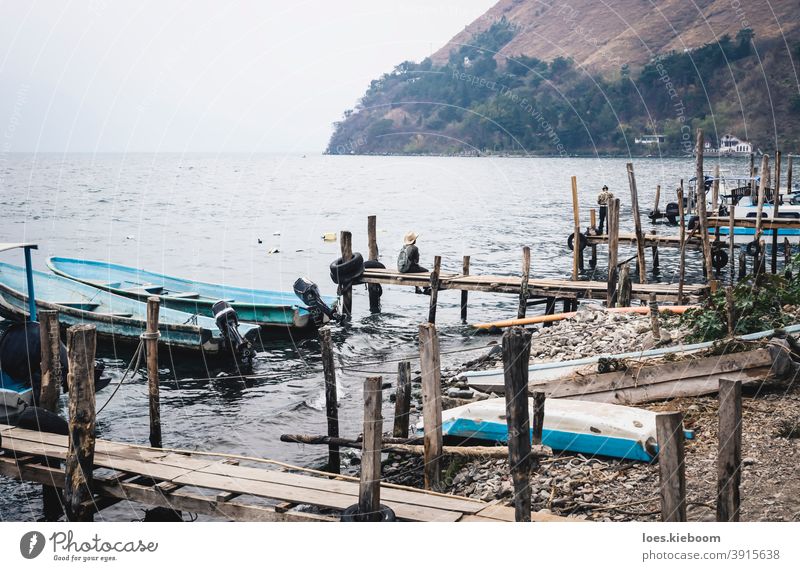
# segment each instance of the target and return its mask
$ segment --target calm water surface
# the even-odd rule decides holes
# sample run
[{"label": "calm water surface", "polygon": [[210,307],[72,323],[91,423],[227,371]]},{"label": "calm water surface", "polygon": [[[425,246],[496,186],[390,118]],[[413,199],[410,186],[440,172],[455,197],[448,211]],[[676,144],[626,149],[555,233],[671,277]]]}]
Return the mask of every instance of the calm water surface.
[{"label": "calm water surface", "polygon": [[[351,230],[356,251],[366,252],[367,215],[377,214],[381,261],[393,267],[404,234],[412,229],[420,233],[421,264],[431,266],[434,255],[442,255],[444,271],[460,271],[462,255],[471,254],[473,273],[519,273],[522,246],[532,246],[532,274],[537,277],[569,277],[571,261],[565,238],[573,231],[570,176],[577,174],[583,227],[603,183],[622,200],[623,231],[632,230],[625,159],[480,158],[134,154],[128,155],[6,155],[0,165],[0,241],[33,241],[41,246],[33,261],[42,270],[47,256],[59,255],[104,260],[202,280],[260,288],[290,290],[295,278],[304,274],[319,284],[323,293],[336,294],[328,275],[328,264],[339,255],[339,243],[322,241],[322,233]],[[280,443],[281,433],[322,433],[326,432],[322,370],[316,339],[270,341],[258,355],[254,370],[260,377],[246,383],[217,376],[225,371],[207,369],[201,361],[162,361],[162,420],[165,446],[230,452],[272,458],[304,465],[322,464],[326,448]],[[358,435],[362,411],[361,386],[368,372],[379,372],[393,384],[397,358],[416,355],[416,326],[426,318],[428,299],[405,288],[384,287],[383,314],[369,315],[366,291],[362,286],[354,291],[354,318],[350,325],[333,333],[339,364],[341,434]],[[97,420],[100,437],[142,444],[148,442],[146,381],[141,373],[121,388]],[[692,177],[692,159],[642,159],[634,161],[642,211],[652,208],[657,183],[662,185],[661,205],[672,199],[679,179]],[[437,321],[443,351],[485,346],[492,338],[474,336],[459,320],[459,293],[445,291],[440,294]],[[31,520],[41,515],[40,489],[0,479],[0,520]],[[470,294],[469,321],[506,318],[516,314],[515,296]],[[130,349],[100,353],[116,381],[130,360]],[[674,282],[678,259],[674,254],[662,251],[659,281]],[[605,279],[605,249],[600,250],[597,274],[586,272],[585,278]],[[445,355],[444,365],[464,362],[481,352]],[[2,261],[21,263],[21,251],[0,254]],[[109,516],[127,520],[142,515],[121,509]],[[98,394],[98,406],[112,393],[107,389]],[[744,159],[725,165],[743,171]]]}]

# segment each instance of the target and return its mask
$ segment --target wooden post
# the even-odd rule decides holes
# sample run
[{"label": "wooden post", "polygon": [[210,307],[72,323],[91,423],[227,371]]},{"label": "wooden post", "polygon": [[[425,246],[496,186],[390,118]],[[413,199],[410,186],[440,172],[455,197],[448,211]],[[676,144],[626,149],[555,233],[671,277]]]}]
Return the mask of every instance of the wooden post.
[{"label": "wooden post", "polygon": [[159,312],[160,298],[153,296],[147,298],[146,333],[142,337],[145,347],[146,361],[148,376],[149,415],[150,426],[149,439],[151,447],[162,448],[162,435],[160,415],[160,394],[158,364]]},{"label": "wooden post", "polygon": [[608,225],[609,247],[607,297],[607,307],[614,307],[615,302],[618,273],[617,263],[618,257],[619,219],[620,202],[617,197],[608,202]]},{"label": "wooden post", "polygon": [[659,211],[659,207],[661,188],[660,184],[658,184],[656,188],[656,192],[655,197],[653,213],[657,215]]},{"label": "wooden post", "polygon": [[[775,183],[773,191],[773,206],[772,221],[777,222],[779,213],[780,191],[781,169],[781,151],[776,151],[775,158]],[[776,274],[777,270],[778,242],[778,229],[774,228],[772,232],[771,273]]]},{"label": "wooden post", "polygon": [[520,327],[507,329],[502,338],[506,408],[506,415],[508,434],[509,464],[514,486],[515,521],[531,522],[531,500],[530,475],[531,442],[528,400],[528,373],[530,353],[530,334]]},{"label": "wooden post", "polygon": [[653,263],[653,267],[654,273],[658,273],[655,271],[658,270],[660,265],[660,260],[659,255],[658,246],[654,244],[651,248],[652,257]]},{"label": "wooden post", "polygon": [[[461,290],[461,318],[462,322],[466,323],[467,319],[468,294],[468,290]],[[462,273],[464,276],[468,276],[470,271],[470,256],[468,255],[463,256],[462,269]]]},{"label": "wooden post", "polygon": [[632,287],[631,281],[629,263],[624,263],[620,272],[617,300],[617,306],[622,307],[630,307]]},{"label": "wooden post", "polygon": [[722,522],[739,522],[741,472],[742,410],[742,397],[741,381],[735,380],[719,379],[719,415],[717,473],[718,480],[717,515],[716,520]]},{"label": "wooden post", "polygon": [[[368,260],[377,261],[379,257],[379,252],[377,242],[376,215],[370,215],[368,218],[368,226],[367,230],[368,238]],[[369,301],[370,312],[374,314],[381,312],[381,296],[382,290],[380,284],[368,284],[367,288]]]},{"label": "wooden post", "polygon": [[382,377],[367,377],[364,384],[364,405],[363,438],[361,461],[359,493],[359,520],[376,522],[381,520],[380,497],[382,436],[382,418],[381,414],[382,396]]},{"label": "wooden post", "polygon": [[654,292],[649,294],[649,306],[651,327],[654,339],[657,343],[661,338],[659,316],[659,308],[657,298],[657,294]]},{"label": "wooden post", "polygon": [[435,256],[434,261],[434,268],[430,275],[430,286],[431,290],[430,295],[430,302],[428,320],[429,323],[435,323],[438,299],[439,283],[439,279],[441,264],[441,256]]},{"label": "wooden post", "polygon": [[639,275],[639,283],[643,284],[647,283],[646,274],[646,266],[644,250],[644,236],[642,229],[639,209],[638,204],[638,194],[635,177],[633,163],[627,163],[627,170],[629,183],[631,194],[631,206],[635,228],[636,239],[637,243],[637,271]]},{"label": "wooden post", "polygon": [[763,238],[759,242],[759,259],[758,274],[764,274],[766,270],[766,257],[765,242]]},{"label": "wooden post", "polygon": [[419,325],[420,360],[423,404],[424,443],[424,481],[425,489],[431,490],[439,486],[441,472],[440,467],[443,442],[442,425],[441,380],[439,341],[435,326],[432,322]]},{"label": "wooden post", "polygon": [[[765,199],[766,186],[766,182],[768,178],[769,160],[768,155],[764,154],[762,158],[760,183],[758,190],[758,196],[756,222],[755,236],[754,239],[757,243],[761,240],[762,234],[762,219],[763,207]],[[763,255],[763,251],[759,254]]]},{"label": "wooden post", "polygon": [[522,274],[520,287],[518,311],[518,318],[521,319],[525,317],[526,313],[528,297],[528,286],[530,271],[530,248],[526,245],[523,249]]},{"label": "wooden post", "polygon": [[56,412],[60,389],[62,373],[60,355],[60,334],[58,316],[58,310],[41,310],[38,312],[41,350],[41,384],[38,405],[51,412]]},{"label": "wooden post", "polygon": [[407,438],[409,433],[409,416],[411,396],[411,363],[408,361],[401,361],[398,365],[398,372],[395,403],[395,414],[393,430],[393,436],[399,438]]},{"label": "wooden post", "polygon": [[683,414],[679,412],[672,413],[661,413],[656,415],[656,427],[659,450],[658,454],[662,521],[667,522],[686,522],[686,492],[684,447]]},{"label": "wooden post", "polygon": [[[62,377],[60,333],[58,315],[58,310],[42,310],[38,311],[41,353],[41,383],[38,400],[38,406],[53,413],[57,413],[59,395]],[[52,486],[42,485],[43,512],[45,521],[56,521],[64,515],[63,501],[59,489]],[[59,467],[61,462],[47,462],[48,466]]]},{"label": "wooden post", "polygon": [[738,261],[738,280],[740,281],[744,279],[747,274],[747,259],[745,250],[743,248],[739,250]]},{"label": "wooden post", "polygon": [[729,260],[730,265],[729,269],[730,277],[730,283],[733,284],[735,275],[734,255],[735,249],[735,205],[731,204],[729,207],[729,232],[728,236]]},{"label": "wooden post", "polygon": [[720,170],[719,163],[716,163],[714,171],[714,179],[712,185],[712,211],[714,215],[717,215],[719,206],[719,188]]},{"label": "wooden post", "polygon": [[379,256],[379,251],[377,243],[376,215],[370,215],[368,218],[368,260],[378,260]]},{"label": "wooden post", "polygon": [[735,332],[736,323],[735,319],[735,305],[732,286],[727,286],[725,289],[726,305],[727,327],[729,337],[733,337]]},{"label": "wooden post", "polygon": [[784,274],[787,279],[791,279],[791,273],[790,269],[791,261],[791,244],[788,237],[784,237],[783,249],[784,253]]},{"label": "wooden post", "polygon": [[787,181],[786,185],[787,189],[787,194],[791,194],[793,191],[792,187],[793,169],[793,155],[789,154],[788,158],[787,171]]},{"label": "wooden post", "polygon": [[[338,400],[331,331],[328,326],[323,326],[319,331],[324,378],[328,437],[339,437]],[[328,450],[328,462],[327,471],[340,474],[340,451],[338,446],[331,444]]]},{"label": "wooden post", "polygon": [[573,226],[574,231],[573,248],[573,257],[572,280],[574,281],[579,279],[579,262],[581,253],[580,242],[580,223],[578,197],[577,180],[576,176],[571,177],[573,212],[574,225]]},{"label": "wooden post", "polygon": [[755,188],[754,181],[755,172],[754,171],[755,167],[754,166],[754,153],[750,153],[749,158],[749,175],[750,181],[749,179],[748,186],[750,187],[751,195],[752,197],[752,192]]},{"label": "wooden post", "polygon": [[713,267],[711,261],[711,250],[706,209],[706,197],[703,167],[703,147],[704,141],[702,129],[697,129],[696,170],[697,213],[698,215],[700,236],[702,241],[702,247],[705,270],[705,275],[706,283],[709,283],[713,277]]},{"label": "wooden post", "polygon": [[[352,234],[348,231],[341,231],[340,237],[341,255],[343,262],[347,262],[353,257],[352,246]],[[352,285],[348,285],[347,287],[342,289],[342,313],[345,318],[350,318],[352,315]]]},{"label": "wooden post", "polygon": [[64,499],[68,521],[93,521],[93,512],[91,506],[94,451],[95,447],[95,419],[94,363],[96,344],[96,326],[83,324],[72,326],[67,333],[69,405],[69,437],[66,458]]},{"label": "wooden post", "polygon": [[[590,246],[591,250],[591,256],[589,264],[591,269],[595,269],[597,265],[597,247],[594,243]],[[590,211],[590,227],[596,235],[596,209],[592,208]]]},{"label": "wooden post", "polygon": [[[532,445],[541,445],[543,436],[543,427],[545,411],[545,404],[546,396],[544,391],[534,391],[532,395],[533,407],[533,416],[531,419],[531,441]],[[535,471],[539,466],[538,458],[531,458],[531,470]]]},{"label": "wooden post", "polygon": [[686,235],[685,209],[684,206],[684,186],[683,179],[681,179],[678,191],[679,221],[679,265],[678,288],[678,304],[683,303],[683,291],[685,279]]}]

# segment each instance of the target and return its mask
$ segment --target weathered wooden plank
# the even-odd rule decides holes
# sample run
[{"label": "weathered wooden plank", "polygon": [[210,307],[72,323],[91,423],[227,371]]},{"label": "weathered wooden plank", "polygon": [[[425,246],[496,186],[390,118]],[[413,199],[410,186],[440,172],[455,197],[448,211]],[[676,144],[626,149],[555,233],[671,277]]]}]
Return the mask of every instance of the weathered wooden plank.
[{"label": "weathered wooden plank", "polygon": [[426,489],[435,489],[439,484],[441,472],[440,466],[443,442],[442,427],[441,380],[439,341],[435,326],[429,323],[419,325],[419,338],[423,407],[424,443],[425,450],[424,461],[424,477]]},{"label": "weathered wooden plank", "polygon": [[686,491],[685,468],[683,413],[679,412],[656,414],[657,439],[659,448],[658,456],[659,470],[659,485],[661,501],[662,522],[681,522],[686,521]]}]

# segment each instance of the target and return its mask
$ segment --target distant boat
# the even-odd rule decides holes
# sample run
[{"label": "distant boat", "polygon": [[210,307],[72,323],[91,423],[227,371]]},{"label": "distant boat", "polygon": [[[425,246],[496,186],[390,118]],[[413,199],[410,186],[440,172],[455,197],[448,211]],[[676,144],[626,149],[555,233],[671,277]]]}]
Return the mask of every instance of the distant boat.
[{"label": "distant boat", "polygon": [[[567,399],[546,399],[542,443],[556,450],[634,460],[651,461],[658,451],[655,420],[656,413],[645,409],[611,404]],[[508,440],[505,398],[497,398],[484,400],[443,411],[442,416],[443,435],[482,441],[504,442]],[[529,399],[529,414],[533,414],[532,399]],[[685,436],[692,438],[693,432],[687,431]]]},{"label": "distant boat", "polygon": [[[59,322],[65,325],[88,324],[96,326],[98,335],[116,340],[138,342],[146,327],[146,303],[120,296],[56,275],[33,271],[33,279],[36,289],[36,308],[41,309],[50,309],[59,311]],[[159,316],[160,342],[172,348],[200,350],[212,355],[227,352],[228,343],[214,319],[162,307]],[[26,288],[26,277],[24,268],[0,262],[0,315],[9,319],[23,320],[28,318],[29,310]],[[257,332],[257,325],[242,323],[236,328],[242,337],[253,337]]]},{"label": "distant boat", "polygon": [[[294,293],[252,289],[234,286],[201,282],[169,276],[140,269],[106,262],[59,257],[52,257],[47,260],[48,267],[58,275],[129,298],[143,301],[152,296],[159,297],[164,307],[210,317],[215,316],[212,307],[217,300],[225,300],[233,307],[241,321],[255,323],[268,328],[291,329],[301,329],[315,326],[311,310],[300,303]],[[322,298],[329,305],[334,305],[335,297]]]}]

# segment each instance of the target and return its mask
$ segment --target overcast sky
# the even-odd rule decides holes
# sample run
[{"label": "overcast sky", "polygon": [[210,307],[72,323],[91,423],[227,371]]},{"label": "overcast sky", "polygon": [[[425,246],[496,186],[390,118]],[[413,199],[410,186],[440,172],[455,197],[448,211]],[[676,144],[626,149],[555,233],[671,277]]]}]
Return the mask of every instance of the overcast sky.
[{"label": "overcast sky", "polygon": [[187,0],[128,1],[98,0],[67,1],[0,0],[0,153],[40,151],[69,152],[197,151],[218,152],[323,151],[335,121],[362,96],[369,82],[402,61],[423,59],[493,5],[495,0],[425,0],[209,1]]}]

